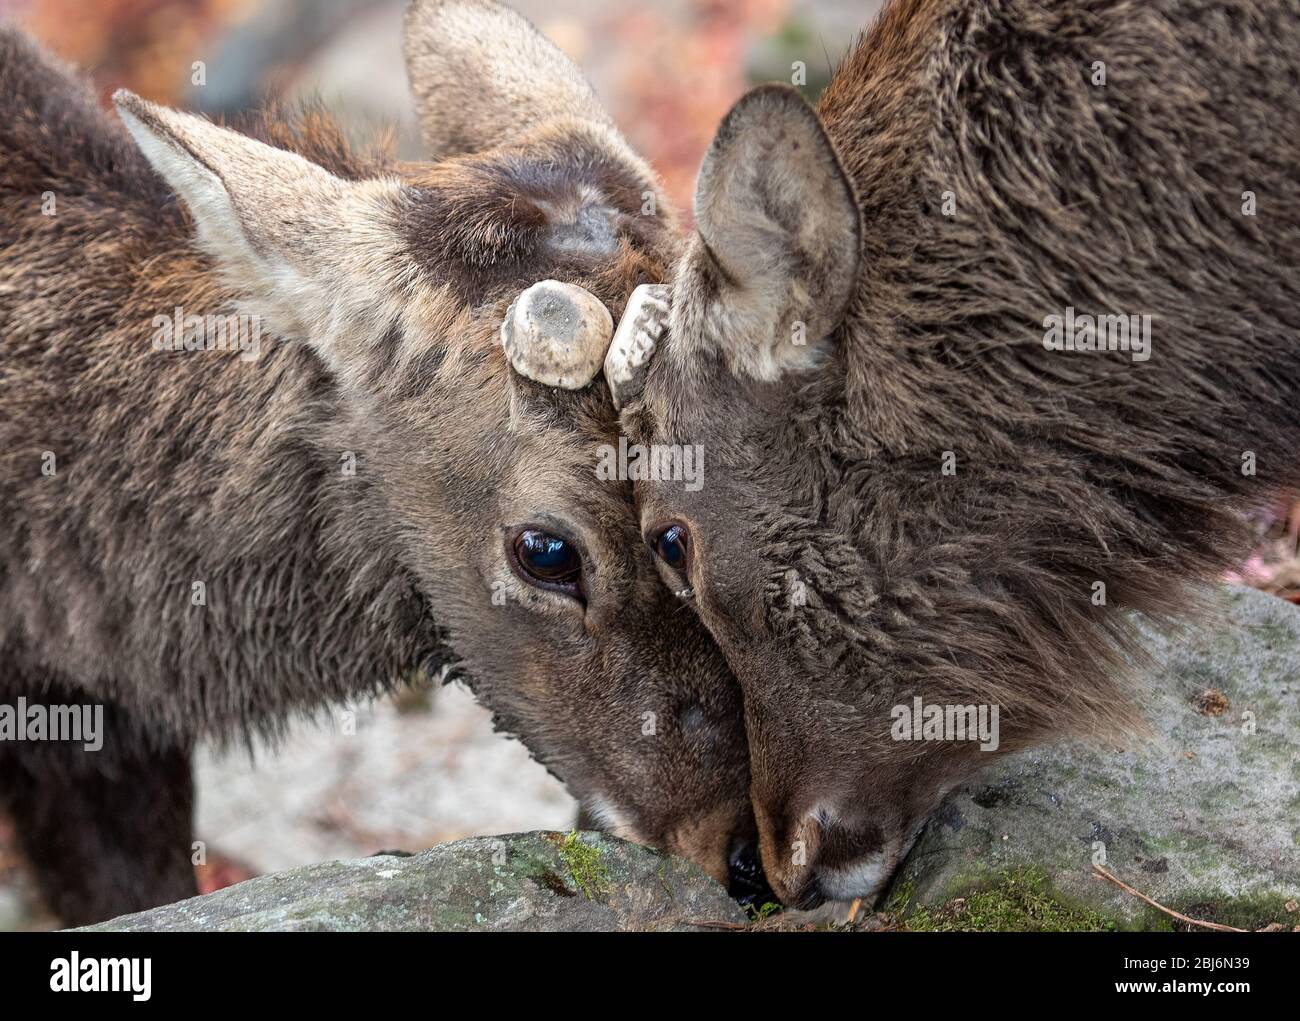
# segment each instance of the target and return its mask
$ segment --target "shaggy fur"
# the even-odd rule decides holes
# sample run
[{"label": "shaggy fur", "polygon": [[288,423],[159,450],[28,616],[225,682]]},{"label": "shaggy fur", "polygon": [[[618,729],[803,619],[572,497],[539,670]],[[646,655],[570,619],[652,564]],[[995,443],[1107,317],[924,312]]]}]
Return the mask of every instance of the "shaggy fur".
[{"label": "shaggy fur", "polygon": [[[1245,512],[1300,481],[1300,110],[1300,13],[1282,0],[897,0],[845,60],[818,106],[837,163],[807,144],[809,113],[793,91],[769,88],[740,101],[700,175],[748,174],[752,187],[702,223],[676,278],[671,334],[625,424],[641,442],[702,443],[710,466],[702,493],[650,482],[640,487],[643,529],[676,520],[689,526],[693,600],[744,687],[756,811],[769,878],[787,901],[874,894],[943,793],[987,761],[968,743],[891,741],[891,708],[912,703],[1000,705],[1002,752],[1069,733],[1096,733],[1135,723],[1122,664],[1133,643],[1132,610],[1169,622],[1194,612],[1197,588],[1243,556],[1252,542]],[[836,291],[834,254],[861,224],[861,246],[847,314],[806,338],[818,357],[758,358],[769,331],[749,332],[751,283],[785,273],[784,303],[767,311],[787,321],[824,314],[814,295]],[[1045,317],[1077,312],[1152,315],[1152,356],[1046,351]],[[840,225],[826,237],[800,233],[803,206],[824,222],[837,209]],[[784,150],[755,168],[744,153]],[[1093,84],[1094,61],[1105,61],[1106,84]],[[1258,215],[1244,215],[1245,191],[1254,193]],[[688,582],[665,569],[674,591]]]},{"label": "shaggy fur", "polygon": [[[0,794],[53,908],[68,922],[84,922],[192,894],[189,750],[197,739],[278,733],[291,716],[379,691],[416,667],[464,674],[497,719],[617,831],[692,856],[722,879],[733,838],[751,829],[739,693],[707,632],[662,589],[639,535],[628,484],[596,482],[597,445],[616,441],[614,412],[601,382],[579,392],[553,392],[509,373],[497,333],[509,301],[533,281],[550,277],[586,286],[616,313],[634,285],[663,278],[671,220],[641,217],[642,192],[658,188],[599,113],[587,125],[575,111],[472,153],[437,135],[437,95],[420,112],[440,164],[407,166],[352,152],[323,113],[271,114],[242,126],[271,147],[125,95],[121,102],[151,154],[187,188],[226,190],[196,212],[177,199],[115,120],[97,109],[90,93],[13,30],[0,33],[0,702],[104,702],[109,727],[103,752],[85,753],[80,745],[0,743]],[[255,362],[228,352],[154,351],[152,316],[256,311],[274,326]],[[511,538],[526,523],[566,536],[583,554],[582,599],[530,586],[511,568]],[[518,16],[503,23],[570,80],[578,73]],[[434,37],[407,36],[426,69],[456,48]],[[609,228],[589,246],[574,217],[595,204]],[[484,3],[421,5],[478,17]],[[204,606],[191,600],[196,581],[207,586]],[[54,194],[55,215],[42,215],[44,193]]]}]

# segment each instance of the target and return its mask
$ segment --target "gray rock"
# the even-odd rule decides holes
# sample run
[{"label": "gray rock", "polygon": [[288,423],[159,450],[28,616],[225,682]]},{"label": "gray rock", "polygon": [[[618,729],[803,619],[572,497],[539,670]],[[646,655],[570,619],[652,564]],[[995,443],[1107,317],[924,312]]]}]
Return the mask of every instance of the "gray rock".
[{"label": "gray rock", "polygon": [[358,860],[324,863],[259,877],[216,892],[88,927],[100,931],[363,931],[430,930],[602,931],[613,930],[698,931],[708,928],[691,922],[744,922],[744,914],[717,883],[691,863],[632,843],[595,833],[534,832],[500,837],[477,837],[440,845],[414,856],[384,854]]},{"label": "gray rock", "polygon": [[934,816],[896,878],[886,904],[892,910],[932,917],[938,907],[983,891],[986,909],[990,892],[1026,880],[1058,902],[1082,909],[1093,922],[1120,928],[1167,928],[1173,920],[1110,882],[1093,876],[1094,855],[1119,879],[1162,904],[1196,918],[1253,929],[1274,921],[1288,929],[1300,923],[1300,914],[1284,906],[1300,895],[1300,607],[1254,590],[1226,587],[1220,596],[1224,613],[1216,623],[1173,638],[1147,631],[1148,647],[1157,662],[1142,700],[1154,736],[1139,747],[1110,748],[1064,745],[1006,757],[969,785],[954,792]]}]

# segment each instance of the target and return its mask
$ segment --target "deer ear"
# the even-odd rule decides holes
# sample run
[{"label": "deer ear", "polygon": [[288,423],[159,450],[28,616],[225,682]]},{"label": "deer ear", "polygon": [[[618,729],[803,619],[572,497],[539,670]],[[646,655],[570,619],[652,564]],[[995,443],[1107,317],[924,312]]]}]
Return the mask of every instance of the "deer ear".
[{"label": "deer ear", "polygon": [[413,0],[406,14],[403,45],[408,75],[424,137],[435,158],[482,151],[519,140],[527,132],[566,118],[614,129],[579,68],[517,12],[489,0]]},{"label": "deer ear", "polygon": [[[189,207],[200,244],[214,258],[224,275],[259,307],[278,317],[277,331],[312,337],[318,348],[339,330],[316,328],[351,318],[383,319],[383,298],[375,284],[385,266],[394,264],[398,233],[392,226],[401,186],[395,180],[345,181],[299,155],[273,147],[191,115],[152,104],[123,89],[112,97],[125,125],[146,158]],[[341,350],[321,350],[328,363],[341,359]]]},{"label": "deer ear", "polygon": [[679,274],[674,295],[673,333],[697,338],[723,353],[734,371],[769,381],[790,370],[810,367],[819,363],[823,339],[842,323],[852,297],[860,263],[861,216],[853,188],[815,111],[789,86],[767,85],[745,94],[725,117],[703,161],[694,198],[698,235]]}]

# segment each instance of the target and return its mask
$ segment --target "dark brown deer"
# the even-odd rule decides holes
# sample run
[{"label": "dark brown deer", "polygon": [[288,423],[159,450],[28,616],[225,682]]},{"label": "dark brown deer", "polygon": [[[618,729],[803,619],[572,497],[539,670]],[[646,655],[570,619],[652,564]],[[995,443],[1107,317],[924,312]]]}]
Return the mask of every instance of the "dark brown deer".
[{"label": "dark brown deer", "polygon": [[[1300,9],[1287,0],[897,0],[850,53],[813,112],[791,88],[759,87],[727,115],[703,164],[696,196],[697,230],[672,286],[668,337],[643,372],[620,371],[626,428],[641,444],[701,444],[709,466],[700,492],[654,478],[638,483],[642,525],[671,589],[688,597],[723,649],[743,688],[755,805],[768,877],[787,903],[873,895],[881,889],[939,798],[989,759],[974,740],[922,740],[901,724],[916,704],[1000,709],[998,751],[1134,723],[1124,662],[1135,650],[1132,610],[1171,624],[1196,609],[1198,586],[1244,555],[1252,535],[1243,513],[1300,478]],[[632,348],[644,364],[655,329]]]},{"label": "dark brown deer", "polygon": [[[731,852],[751,829],[739,691],[705,629],[662,588],[640,536],[627,481],[597,481],[598,447],[616,439],[616,416],[598,372],[615,314],[635,285],[662,279],[674,223],[651,172],[626,146],[574,66],[520,17],[489,2],[415,3],[407,17],[405,51],[426,138],[439,161],[413,166],[355,153],[321,112],[257,117],[241,133],[119,93],[120,121],[98,109],[89,91],[13,30],[0,32],[0,702],[104,705],[103,749],[53,742],[0,742],[0,795],[53,910],[77,924],[192,894],[190,749],[197,739],[278,733],[290,717],[383,689],[414,668],[446,668],[470,679],[481,701],[612,831],[689,855],[725,882]],[[189,319],[241,328],[222,343]]]}]

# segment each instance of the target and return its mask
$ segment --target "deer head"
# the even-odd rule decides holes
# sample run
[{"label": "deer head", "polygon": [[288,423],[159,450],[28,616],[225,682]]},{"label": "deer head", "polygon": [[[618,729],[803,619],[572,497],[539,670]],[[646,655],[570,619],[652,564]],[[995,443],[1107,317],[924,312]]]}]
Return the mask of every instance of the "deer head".
[{"label": "deer head", "polygon": [[[743,689],[754,801],[766,874],[786,904],[878,895],[943,794],[997,755],[1063,734],[1091,735],[1134,723],[1122,664],[1129,617],[1090,603],[1094,578],[1110,578],[1112,605],[1166,611],[1187,590],[1170,569],[1169,543],[1180,542],[1180,571],[1207,570],[1219,540],[1187,541],[1191,520],[1239,536],[1226,513],[1211,513],[1206,478],[1229,478],[1225,450],[1195,473],[1174,465],[1165,443],[1174,420],[1215,448],[1201,395],[1218,390],[1207,380],[1153,385],[1112,363],[1055,363],[1040,343],[1042,310],[1064,306],[1072,278],[1051,278],[1049,260],[1018,258],[1023,235],[1040,224],[1034,204],[1021,222],[1005,209],[1048,160],[1017,162],[1017,142],[990,151],[972,125],[999,122],[993,113],[965,113],[960,55],[951,57],[948,87],[927,77],[947,36],[925,17],[926,4],[898,3],[839,75],[820,104],[839,120],[833,133],[792,88],[765,85],[741,99],[723,121],[701,168],[695,201],[698,230],[686,244],[673,284],[636,332],[647,340],[617,376],[625,430],[643,448],[698,446],[710,465],[702,489],[651,474],[636,483],[643,538],[656,552],[667,589],[683,596],[717,639]],[[1076,285],[1117,294],[1160,278],[1150,265],[1135,264]],[[1085,179],[1044,184],[1033,200],[1047,204],[1076,186],[1080,208],[1128,209],[1112,195],[1098,201]],[[1014,83],[982,89],[978,101],[1018,110]],[[951,221],[933,207],[948,186],[969,188]],[[1096,433],[1094,422],[1147,421],[1148,428]],[[1007,259],[989,266],[982,248],[991,236]],[[1115,215],[1116,236],[1146,227]],[[1210,413],[1225,422],[1240,413],[1222,404]],[[1095,150],[1121,160],[1103,137]],[[1170,397],[1183,384],[1196,403]],[[1072,124],[1098,124],[1086,109]]]},{"label": "deer head", "polygon": [[[422,130],[435,162],[343,171],[124,92],[114,97],[122,119],[144,155],[187,206],[197,238],[236,301],[268,322],[273,346],[308,351],[325,380],[309,444],[364,453],[363,482],[341,497],[352,510],[337,537],[341,554],[362,561],[379,550],[409,579],[454,661],[501,727],[518,735],[597,820],[618,834],[687,854],[725,882],[730,861],[752,831],[743,725],[735,682],[705,629],[659,585],[650,553],[641,545],[628,482],[597,478],[600,447],[616,442],[616,413],[600,371],[627,295],[638,285],[662,280],[673,221],[650,169],[628,148],[576,68],[520,16],[487,0],[412,3],[403,45]],[[656,196],[657,216],[641,215],[647,195]],[[270,372],[283,363],[271,357],[253,368]]]}]

